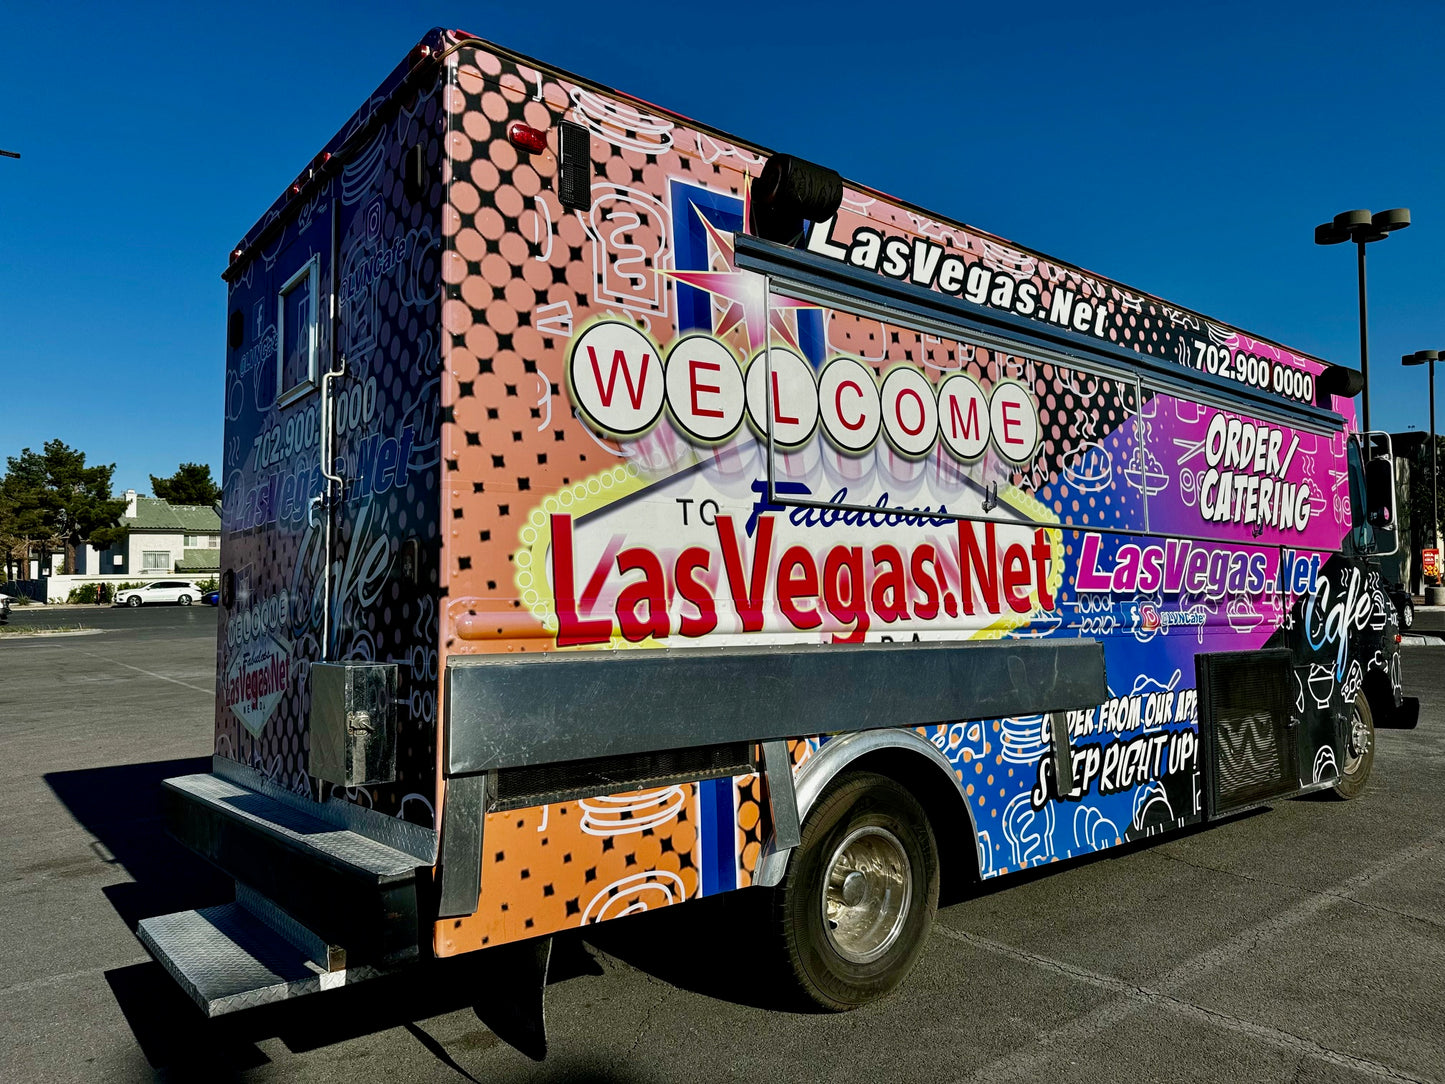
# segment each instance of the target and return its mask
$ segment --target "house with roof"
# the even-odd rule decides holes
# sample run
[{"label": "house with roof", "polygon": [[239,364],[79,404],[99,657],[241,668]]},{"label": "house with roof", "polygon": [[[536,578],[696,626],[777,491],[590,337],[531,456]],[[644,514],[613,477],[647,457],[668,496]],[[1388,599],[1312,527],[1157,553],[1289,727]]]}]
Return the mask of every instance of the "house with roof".
[{"label": "house with roof", "polygon": [[75,574],[87,576],[126,576],[138,580],[167,575],[183,575],[194,580],[219,575],[221,518],[215,506],[174,505],[162,499],[138,496],[134,489],[125,491],[127,509],[119,524],[126,532],[125,537],[113,547],[98,551],[88,544],[78,549]]}]

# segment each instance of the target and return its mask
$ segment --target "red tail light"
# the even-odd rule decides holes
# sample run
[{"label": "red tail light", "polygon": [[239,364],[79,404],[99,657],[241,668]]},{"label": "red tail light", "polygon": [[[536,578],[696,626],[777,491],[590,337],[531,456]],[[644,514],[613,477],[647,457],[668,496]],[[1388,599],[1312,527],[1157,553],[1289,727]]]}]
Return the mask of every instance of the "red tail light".
[{"label": "red tail light", "polygon": [[536,154],[544,153],[547,149],[546,137],[544,132],[518,121],[514,121],[508,126],[507,134],[509,142],[517,148]]}]

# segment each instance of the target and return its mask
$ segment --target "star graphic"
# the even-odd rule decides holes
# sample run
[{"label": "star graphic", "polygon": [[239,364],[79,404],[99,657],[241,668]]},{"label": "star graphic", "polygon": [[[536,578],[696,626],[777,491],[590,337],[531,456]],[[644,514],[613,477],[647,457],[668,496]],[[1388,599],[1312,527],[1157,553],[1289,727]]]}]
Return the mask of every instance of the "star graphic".
[{"label": "star graphic", "polygon": [[[747,338],[749,353],[767,344],[771,327],[790,348],[802,353],[797,338],[785,319],[786,310],[815,309],[821,306],[774,294],[769,299],[765,277],[736,267],[733,237],[718,229],[695,205],[690,203],[728,269],[724,271],[663,271],[659,273],[708,293],[728,303],[714,331],[720,337],[741,326]],[[745,194],[744,221],[748,218],[748,198]]]}]

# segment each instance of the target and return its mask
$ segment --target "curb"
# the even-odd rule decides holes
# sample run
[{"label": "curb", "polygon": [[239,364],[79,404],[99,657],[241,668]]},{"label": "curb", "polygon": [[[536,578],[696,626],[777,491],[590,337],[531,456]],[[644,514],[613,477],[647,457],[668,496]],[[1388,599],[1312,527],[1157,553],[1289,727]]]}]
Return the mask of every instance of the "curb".
[{"label": "curb", "polygon": [[0,640],[9,639],[25,639],[70,637],[100,634],[107,630],[82,628],[76,629],[51,629],[45,628],[19,629],[11,627],[0,631]]},{"label": "curb", "polygon": [[1438,633],[1428,632],[1412,633],[1401,634],[1400,646],[1445,646],[1445,635]]}]

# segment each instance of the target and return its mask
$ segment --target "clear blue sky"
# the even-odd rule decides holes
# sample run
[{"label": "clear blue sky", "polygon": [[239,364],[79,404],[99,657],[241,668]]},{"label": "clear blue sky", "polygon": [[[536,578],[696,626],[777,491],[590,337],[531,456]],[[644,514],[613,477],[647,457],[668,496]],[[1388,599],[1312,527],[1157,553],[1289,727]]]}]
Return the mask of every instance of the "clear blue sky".
[{"label": "clear blue sky", "polygon": [[230,247],[430,25],[460,27],[749,138],[829,165],[852,178],[1329,360],[1358,364],[1353,247],[1315,248],[1311,228],[1340,209],[1409,205],[1416,225],[1370,249],[1374,424],[1426,428],[1423,369],[1401,370],[1400,353],[1445,345],[1440,255],[1445,246],[1444,5],[1420,4],[938,4],[656,4],[309,2],[238,4],[7,5],[0,22],[0,147],[22,152],[21,161],[0,160],[0,458],[57,436],[116,468],[115,488],[149,490],[148,473],[170,473],[181,460],[220,462],[225,291],[219,275]]}]

